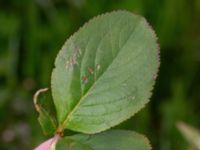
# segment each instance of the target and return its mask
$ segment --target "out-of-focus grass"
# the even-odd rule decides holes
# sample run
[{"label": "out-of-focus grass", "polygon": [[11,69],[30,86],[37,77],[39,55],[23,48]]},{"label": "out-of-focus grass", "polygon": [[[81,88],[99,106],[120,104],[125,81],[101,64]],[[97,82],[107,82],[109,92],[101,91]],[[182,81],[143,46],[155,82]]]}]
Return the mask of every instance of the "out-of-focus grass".
[{"label": "out-of-focus grass", "polygon": [[1,0],[0,5],[0,149],[6,150],[31,149],[45,138],[36,120],[37,115],[33,108],[32,97],[34,92],[39,88],[50,87],[50,77],[53,63],[57,53],[66,39],[86,21],[92,17],[101,13],[118,9],[125,9],[145,16],[150,23],[155,29],[159,39],[161,52],[161,66],[159,76],[151,103],[142,111],[126,122],[120,125],[120,127],[136,130],[147,135],[151,141],[154,149],[166,150],[170,150],[174,149],[183,150],[187,148],[187,144],[178,132],[175,125],[177,120],[183,120],[200,128],[200,100],[200,80],[199,76],[200,72],[200,0],[151,0],[147,1],[143,0],[62,0]]}]

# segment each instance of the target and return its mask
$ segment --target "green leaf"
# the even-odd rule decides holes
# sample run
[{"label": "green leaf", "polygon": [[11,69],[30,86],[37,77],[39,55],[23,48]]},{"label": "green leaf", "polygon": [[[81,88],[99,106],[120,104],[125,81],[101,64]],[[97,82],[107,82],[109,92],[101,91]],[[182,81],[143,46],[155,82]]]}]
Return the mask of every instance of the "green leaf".
[{"label": "green leaf", "polygon": [[148,150],[152,149],[147,138],[137,133],[132,131],[116,130],[111,130],[105,132],[93,135],[88,135],[80,134],[69,137],[65,137],[65,138],[60,140],[56,146],[56,150]]},{"label": "green leaf", "polygon": [[45,89],[41,89],[36,92],[34,96],[34,103],[36,110],[39,114],[38,120],[41,126],[44,133],[44,134],[48,135],[52,134],[51,135],[55,133],[57,125],[55,120],[54,119],[46,109],[41,105],[43,98],[39,97],[41,93],[47,92],[48,89],[46,87]]},{"label": "green leaf", "polygon": [[52,92],[54,103],[56,108],[59,125],[59,130],[63,130],[65,128],[85,133],[96,133],[110,128],[124,121],[132,116],[142,108],[149,101],[157,73],[159,64],[158,47],[155,34],[144,18],[126,11],[117,11],[101,15],[93,19],[84,25],[80,30],[67,40],[58,55],[55,62],[55,67],[52,73]]},{"label": "green leaf", "polygon": [[183,122],[178,122],[177,126],[180,131],[186,140],[195,148],[200,149],[200,131],[189,125]]},{"label": "green leaf", "polygon": [[56,129],[56,125],[55,121],[51,116],[45,109],[41,107],[39,114],[38,120],[40,124],[45,135],[51,135],[55,133]]}]

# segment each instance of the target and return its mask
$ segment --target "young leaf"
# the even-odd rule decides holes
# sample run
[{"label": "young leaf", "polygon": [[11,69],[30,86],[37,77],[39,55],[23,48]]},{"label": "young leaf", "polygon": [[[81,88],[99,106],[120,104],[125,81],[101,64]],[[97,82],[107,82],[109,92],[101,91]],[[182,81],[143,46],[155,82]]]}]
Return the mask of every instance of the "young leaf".
[{"label": "young leaf", "polygon": [[34,103],[36,110],[39,114],[38,120],[41,126],[44,133],[44,134],[48,135],[50,134],[54,134],[56,130],[56,126],[57,126],[55,121],[54,119],[44,107],[40,104],[42,102],[38,102],[39,98],[39,95],[42,93],[47,92],[48,89],[46,87],[45,89],[41,89],[36,92],[34,96]]},{"label": "young leaf", "polygon": [[56,150],[149,150],[152,148],[151,147],[147,138],[137,133],[132,131],[116,130],[112,130],[93,135],[86,135],[82,134],[76,135],[70,137],[66,137],[60,140],[57,145],[56,148]]},{"label": "young leaf", "polygon": [[55,133],[56,129],[56,125],[55,121],[45,109],[41,107],[39,114],[38,120],[40,124],[45,135],[51,135],[49,134],[53,135]]},{"label": "young leaf", "polygon": [[118,124],[131,117],[142,108],[149,101],[157,73],[159,64],[159,56],[158,46],[156,42],[156,36],[144,18],[126,11],[117,11],[98,16],[83,26],[80,30],[67,40],[58,55],[55,62],[55,67],[52,73],[52,92],[54,103],[56,108],[59,125],[59,131],[61,131],[65,128],[85,133],[95,133],[100,132]]}]

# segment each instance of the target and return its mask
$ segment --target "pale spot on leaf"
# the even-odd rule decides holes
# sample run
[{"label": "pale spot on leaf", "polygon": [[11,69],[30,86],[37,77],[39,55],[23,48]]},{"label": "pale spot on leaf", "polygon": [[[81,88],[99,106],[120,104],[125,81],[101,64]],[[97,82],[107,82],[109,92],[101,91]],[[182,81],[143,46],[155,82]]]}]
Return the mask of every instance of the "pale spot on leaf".
[{"label": "pale spot on leaf", "polygon": [[76,55],[73,55],[73,56],[69,58],[70,59],[66,61],[66,69],[69,69],[67,68],[74,66],[72,65],[78,64],[76,57]]},{"label": "pale spot on leaf", "polygon": [[86,76],[85,76],[83,78],[82,76],[82,81],[85,85],[88,81],[88,77]]},{"label": "pale spot on leaf", "polygon": [[94,72],[92,68],[88,68],[88,70],[90,74],[94,74]]},{"label": "pale spot on leaf", "polygon": [[101,67],[98,63],[96,67],[97,71],[100,70]]}]

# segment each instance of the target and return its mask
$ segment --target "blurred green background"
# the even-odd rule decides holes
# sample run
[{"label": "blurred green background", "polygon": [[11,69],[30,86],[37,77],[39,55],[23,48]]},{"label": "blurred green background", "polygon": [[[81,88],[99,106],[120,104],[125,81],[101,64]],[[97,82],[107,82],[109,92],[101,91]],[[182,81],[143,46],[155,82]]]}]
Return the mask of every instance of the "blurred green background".
[{"label": "blurred green background", "polygon": [[200,128],[200,0],[0,0],[0,150],[25,150],[32,149],[38,144],[49,137],[44,136],[40,127],[37,121],[37,114],[33,107],[32,96],[37,89],[50,86],[50,78],[54,60],[59,50],[67,38],[92,17],[105,12],[120,9],[125,9],[138,14],[145,16],[158,35],[161,53],[161,65],[159,75],[151,101],[146,108],[129,120],[117,127],[126,129],[135,130],[146,135],[150,140],[152,145],[155,150],[186,150],[188,146],[176,128],[176,122],[181,119],[192,125]]}]

